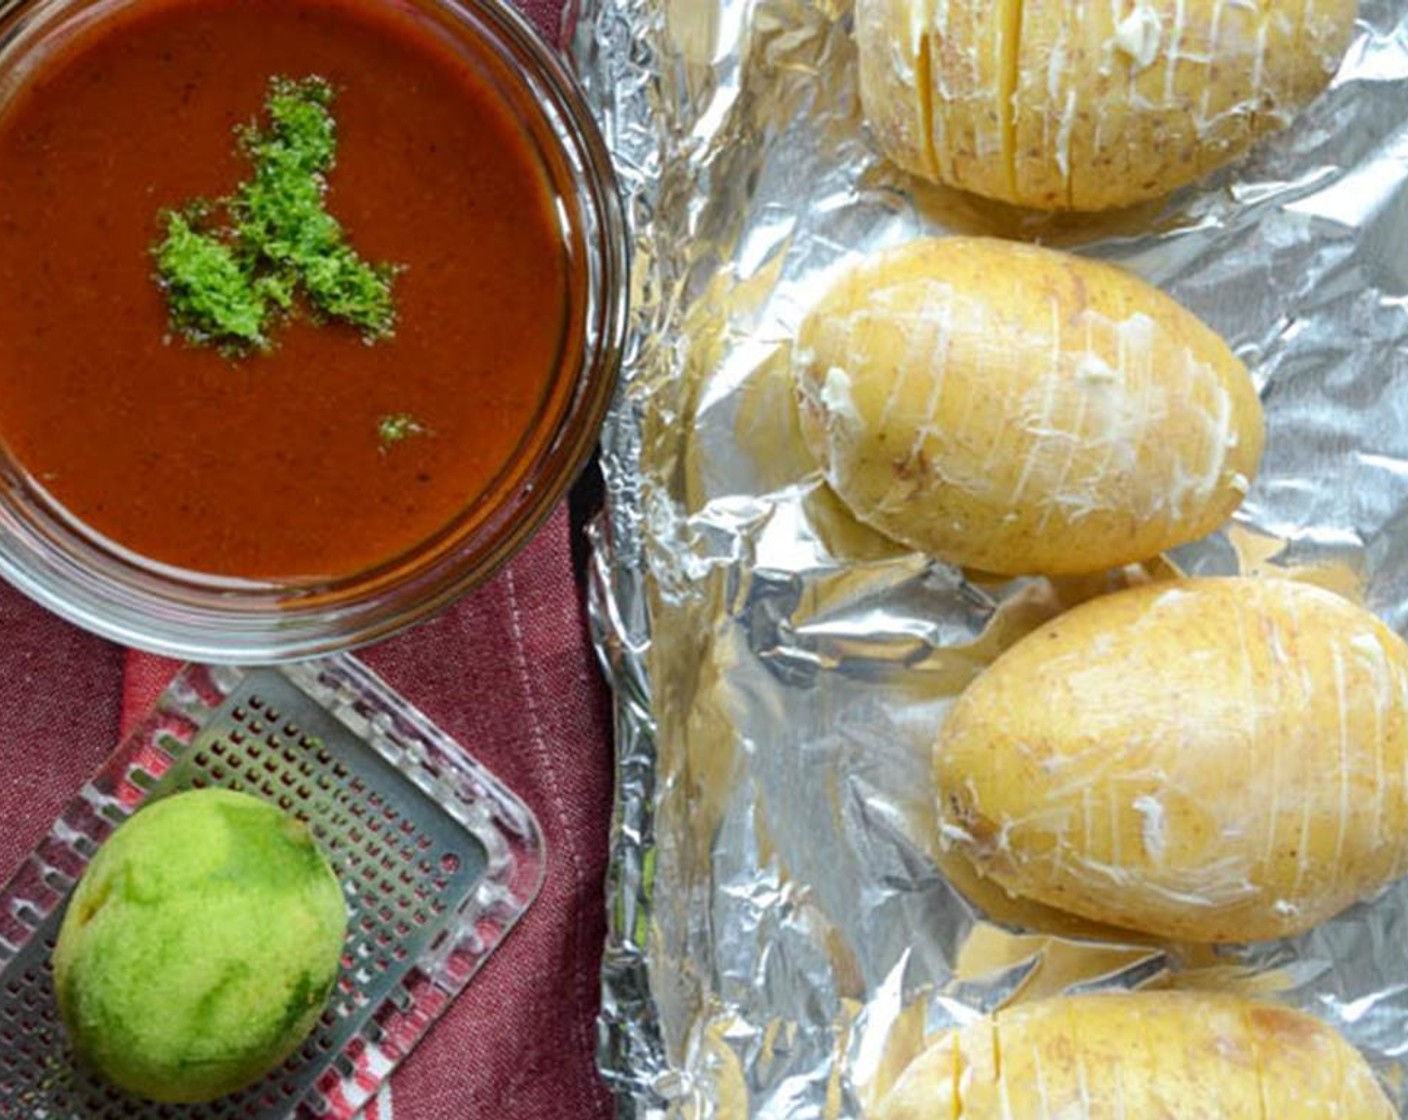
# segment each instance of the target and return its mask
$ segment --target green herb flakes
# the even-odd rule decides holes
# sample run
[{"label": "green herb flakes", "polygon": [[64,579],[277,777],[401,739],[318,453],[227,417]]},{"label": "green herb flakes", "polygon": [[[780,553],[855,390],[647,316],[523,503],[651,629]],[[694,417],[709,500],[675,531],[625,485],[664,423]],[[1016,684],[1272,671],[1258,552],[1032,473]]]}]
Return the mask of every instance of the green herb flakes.
[{"label": "green herb flakes", "polygon": [[383,451],[410,437],[425,434],[427,430],[412,414],[401,412],[382,417],[378,425],[379,438]]},{"label": "green herb flakes", "polygon": [[299,79],[273,78],[265,107],[266,123],[245,125],[238,132],[240,151],[253,165],[253,175],[226,198],[214,203],[199,201],[159,215],[165,236],[152,250],[160,283],[167,296],[172,328],[192,343],[215,345],[234,357],[270,347],[271,328],[301,305],[315,321],[339,321],[357,328],[368,343],[390,338],[396,321],[391,287],[398,266],[365,262],[347,243],[342,225],[326,210],[327,176],[336,162],[336,128],[330,110],[333,88],[319,77]]}]

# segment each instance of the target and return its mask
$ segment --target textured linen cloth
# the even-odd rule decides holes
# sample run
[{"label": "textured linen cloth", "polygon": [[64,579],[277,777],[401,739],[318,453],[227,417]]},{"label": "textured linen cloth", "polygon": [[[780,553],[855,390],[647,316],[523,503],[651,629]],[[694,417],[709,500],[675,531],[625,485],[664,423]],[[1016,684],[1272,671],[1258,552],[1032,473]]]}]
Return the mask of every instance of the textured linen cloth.
[{"label": "textured linen cloth", "polygon": [[[393,1077],[391,1089],[368,1112],[368,1120],[593,1120],[611,1115],[610,1100],[594,1068],[594,1041],[604,923],[603,882],[612,789],[607,699],[590,651],[572,560],[569,518],[565,504],[513,563],[469,598],[407,634],[358,655],[491,769],[534,810],[545,833],[549,865],[541,894],[517,927]],[[76,630],[0,583],[0,881],[5,881],[176,669],[176,664],[121,648]],[[561,41],[562,0],[520,0],[548,39]]]}]

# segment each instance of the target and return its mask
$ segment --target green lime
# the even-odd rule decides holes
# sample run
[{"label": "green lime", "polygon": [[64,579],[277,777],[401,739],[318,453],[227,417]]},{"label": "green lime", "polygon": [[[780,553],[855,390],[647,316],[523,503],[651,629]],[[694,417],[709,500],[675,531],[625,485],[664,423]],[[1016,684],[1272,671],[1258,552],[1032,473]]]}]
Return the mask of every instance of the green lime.
[{"label": "green lime", "polygon": [[189,1103],[209,1100],[251,1084],[282,1063],[315,1026],[337,977],[348,918],[338,881],[304,825],[262,800],[224,790],[201,790],[162,798],[130,819],[101,848],[73,894],[53,957],[60,1012],[79,1058],[121,1090],[157,1101]]}]

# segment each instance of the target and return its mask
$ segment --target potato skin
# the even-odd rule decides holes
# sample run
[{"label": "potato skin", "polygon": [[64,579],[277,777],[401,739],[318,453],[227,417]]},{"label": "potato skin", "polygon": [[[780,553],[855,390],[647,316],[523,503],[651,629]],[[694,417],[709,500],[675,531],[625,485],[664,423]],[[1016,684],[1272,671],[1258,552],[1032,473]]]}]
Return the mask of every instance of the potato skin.
[{"label": "potato skin", "polygon": [[1183,992],[1132,992],[1063,997],[1012,1007],[939,1039],[910,1064],[880,1106],[876,1120],[1045,1120],[1050,1116],[1082,1120],[1117,1120],[1158,1117],[1162,1120],[1244,1120],[1263,1116],[1289,1120],[1336,1117],[1346,1120],[1393,1120],[1394,1111],[1361,1055],[1328,1025],[1297,1011],[1222,994]]},{"label": "potato skin", "polygon": [[1284,126],[1327,85],[1350,41],[1357,0],[1256,3],[1233,0],[956,0],[856,0],[856,26],[863,109],[882,151],[901,167],[927,178],[1013,204],[1049,210],[1099,211],[1159,197],[1236,158],[1260,137]]},{"label": "potato skin", "polygon": [[1408,871],[1408,645],[1370,613],[1325,590],[1286,580],[1242,577],[1175,581],[1140,587],[1086,603],[1036,630],[999,657],[960,697],[939,735],[934,753],[941,839],[1011,893],[1101,922],[1173,939],[1203,942],[1251,941],[1294,935],[1332,916]]},{"label": "potato skin", "polygon": [[1246,370],[1215,333],[1161,292],[1113,266],[1034,247],[981,238],[922,239],[869,257],[842,273],[801,325],[793,360],[804,438],[829,483],[857,518],[904,544],[949,562],[1002,574],[1084,574],[1142,560],[1216,530],[1239,505],[1260,462],[1264,431],[1260,402]]}]

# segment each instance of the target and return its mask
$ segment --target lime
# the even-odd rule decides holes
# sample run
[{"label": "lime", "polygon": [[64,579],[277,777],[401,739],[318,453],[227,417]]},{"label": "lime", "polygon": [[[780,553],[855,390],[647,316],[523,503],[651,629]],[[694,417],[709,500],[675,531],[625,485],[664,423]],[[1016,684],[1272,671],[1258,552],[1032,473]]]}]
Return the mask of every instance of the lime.
[{"label": "lime", "polygon": [[131,1094],[163,1102],[191,1103],[213,1099],[253,1083],[286,1060],[316,1024],[338,975],[347,918],[340,885],[305,826],[274,806],[247,795],[212,789],[167,796],[136,814],[102,846],[73,894],[53,957],[60,1013],[78,1056],[104,1078]]}]

